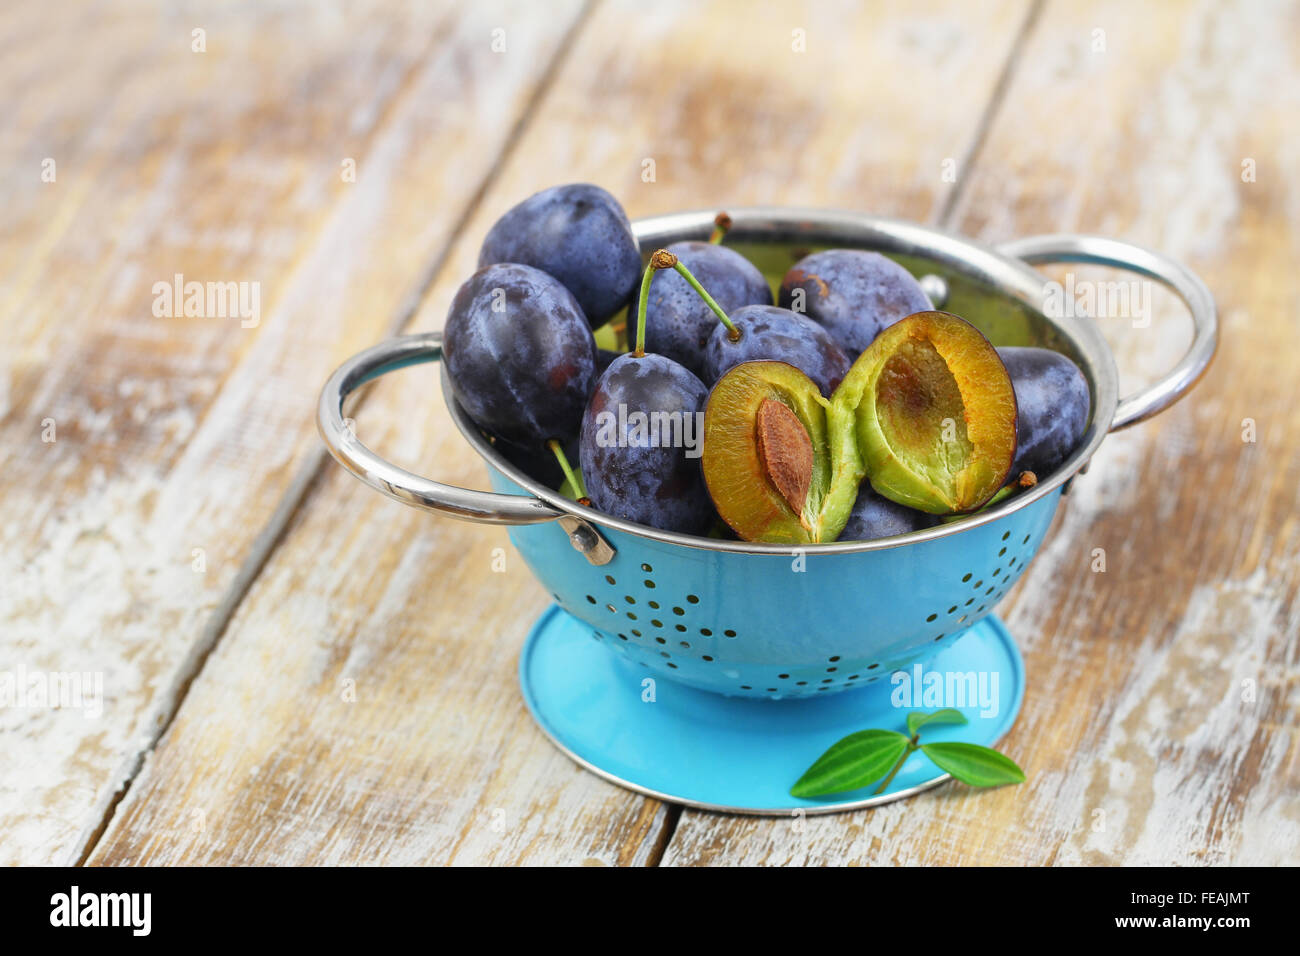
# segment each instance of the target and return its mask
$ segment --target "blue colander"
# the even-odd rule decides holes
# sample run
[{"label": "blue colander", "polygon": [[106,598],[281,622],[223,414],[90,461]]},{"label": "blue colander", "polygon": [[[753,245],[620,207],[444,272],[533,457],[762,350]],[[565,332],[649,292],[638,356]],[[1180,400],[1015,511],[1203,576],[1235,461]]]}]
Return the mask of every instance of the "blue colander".
[{"label": "blue colander", "polygon": [[[444,388],[455,424],[487,464],[492,493],[452,487],[402,470],[365,448],[344,424],[342,404],[352,390],[388,371],[440,358],[439,332],[395,338],[354,356],[333,374],[318,405],[320,432],[334,457],[367,484],[405,504],[471,521],[510,525],[511,542],[558,607],[540,621],[533,637],[559,629],[586,642],[571,666],[552,666],[545,690],[529,686],[525,651],[525,692],[533,708],[558,679],[574,683],[553,700],[554,720],[538,714],[549,732],[591,697],[593,683],[624,682],[643,697],[646,679],[705,693],[690,705],[741,714],[726,698],[769,702],[762,715],[800,700],[835,697],[852,689],[896,686],[891,676],[937,658],[969,635],[994,633],[1009,644],[996,619],[986,620],[1038,551],[1068,484],[1085,467],[1107,432],[1135,424],[1169,406],[1191,387],[1214,355],[1216,332],[1215,304],[1202,282],[1184,267],[1142,247],[1100,237],[1056,235],[1019,240],[994,248],[935,229],[863,215],[826,211],[754,208],[733,210],[728,242],[776,280],[799,257],[821,248],[865,248],[888,254],[920,278],[937,306],[967,318],[998,345],[1033,345],[1059,350],[1079,364],[1091,388],[1091,414],[1084,438],[1068,461],[1036,486],[976,515],[907,536],[793,548],[680,535],[629,523],[572,502],[525,474],[498,453]],[[1194,324],[1192,347],[1169,374],[1132,397],[1119,400],[1113,356],[1094,323],[1071,308],[1062,318],[1045,314],[1046,281],[1030,264],[1050,261],[1101,264],[1132,271],[1169,287],[1186,303]],[[702,211],[656,217],[634,224],[643,251],[710,234],[714,213]],[[674,788],[639,771],[607,771],[609,734],[598,740],[560,743],[587,765],[646,792],[692,789],[679,771]],[[780,809],[799,801],[765,798],[765,805],[710,791],[684,802],[735,809]],[[629,746],[656,749],[664,737],[691,725],[678,720],[623,746],[625,764]],[[793,766],[818,756],[804,749],[791,758]],[[587,645],[605,647],[596,659]],[[685,758],[661,756],[654,765]],[[600,715],[584,714],[577,727]]]}]

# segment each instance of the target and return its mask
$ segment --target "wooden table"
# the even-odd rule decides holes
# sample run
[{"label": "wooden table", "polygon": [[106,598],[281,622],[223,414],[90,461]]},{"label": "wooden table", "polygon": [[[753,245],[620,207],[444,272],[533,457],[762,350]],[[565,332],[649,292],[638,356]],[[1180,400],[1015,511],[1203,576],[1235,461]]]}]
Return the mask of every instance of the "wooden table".
[{"label": "wooden table", "polygon": [[[0,414],[4,521],[0,525],[0,670],[102,674],[103,710],[0,707],[0,861],[27,863],[1029,864],[1294,863],[1300,860],[1298,401],[1300,10],[1295,3],[1017,0],[845,4],[633,3],[316,4],[12,3],[0,8],[0,169]],[[1029,696],[1005,747],[1028,770],[1026,785],[981,793],[953,784],[875,810],[798,821],[731,817],[668,806],[604,783],[554,750],[527,716],[514,679],[520,642],[548,601],[498,530],[425,516],[372,493],[325,458],[312,421],[318,387],[342,358],[399,330],[436,329],[493,219],[536,188],[577,179],[604,184],[637,216],[682,208],[766,203],[859,209],[938,225],[991,241],[1049,231],[1093,231],[1147,244],[1187,261],[1214,289],[1223,323],[1220,355],[1193,397],[1149,423],[1109,438],[1071,495],[1047,546],[1000,609],[1027,658]],[[357,416],[361,439],[404,466],[482,488],[484,470],[453,430],[428,368],[405,371],[374,387]],[[1188,344],[1187,319],[1161,298],[1150,329],[1106,322],[1128,390],[1162,373]],[[156,315],[154,283],[187,280],[258,283],[258,321]]]}]

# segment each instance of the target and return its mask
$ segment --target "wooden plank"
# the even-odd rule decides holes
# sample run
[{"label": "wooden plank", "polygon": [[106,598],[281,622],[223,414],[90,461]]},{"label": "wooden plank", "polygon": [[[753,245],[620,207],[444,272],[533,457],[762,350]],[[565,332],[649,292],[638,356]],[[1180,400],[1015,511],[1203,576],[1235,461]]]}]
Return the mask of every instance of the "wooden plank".
[{"label": "wooden plank", "polygon": [[[1295,698],[1300,567],[1296,517],[1300,421],[1295,414],[1297,363],[1290,306],[1300,293],[1293,264],[1300,247],[1300,201],[1286,171],[1295,167],[1293,125],[1300,79],[1296,6],[1135,4],[1116,1],[1090,5],[1048,3],[1037,23],[956,216],[959,229],[993,240],[1057,230],[1091,231],[1133,239],[1182,258],[1202,275],[1216,294],[1224,325],[1218,360],[1191,398],[1150,422],[1109,438],[1071,494],[1049,543],[1004,605],[1002,613],[1025,653],[1029,684],[1025,707],[1003,747],[1027,769],[1029,782],[984,794],[951,784],[904,802],[866,812],[804,821],[759,821],[684,812],[664,864],[1278,864],[1300,860],[1300,776]],[[1161,299],[1149,329],[1135,329],[1130,316],[1103,323],[1130,388],[1170,367],[1188,342],[1185,317]],[[1256,422],[1258,441],[1243,442],[1245,419]],[[1241,180],[1246,159],[1256,162],[1256,181]],[[1094,572],[1095,548],[1105,549],[1105,573]]]},{"label": "wooden plank", "polygon": [[[102,715],[36,706],[0,709],[7,756],[0,778],[0,860],[26,863],[75,862],[181,694],[206,624],[231,589],[302,463],[319,454],[312,413],[319,382],[340,359],[389,331],[412,282],[435,263],[507,141],[579,10],[577,1],[544,10],[507,5],[421,5],[397,16],[382,2],[339,10],[307,2],[268,6],[192,8],[185,16],[111,4],[55,21],[37,3],[5,17],[0,41],[18,51],[0,61],[4,87],[25,92],[6,119],[4,188],[15,229],[6,235],[0,271],[0,446],[7,518],[0,532],[0,618],[7,673],[86,672],[102,682]],[[258,315],[201,318],[155,314],[155,282],[255,282],[261,296]],[[57,159],[56,182],[39,178],[45,155]],[[508,55],[491,49],[496,28],[507,29]],[[206,29],[205,52],[193,52],[191,30]]]},{"label": "wooden plank", "polygon": [[[551,747],[527,716],[514,676],[519,645],[549,599],[510,550],[504,531],[418,515],[371,492],[332,467],[256,584],[92,858],[93,863],[263,862],[644,863],[657,860],[666,810],[579,770]],[[619,194],[634,215],[716,203],[838,204],[923,219],[944,195],[942,159],[964,156],[1026,4],[1006,1],[989,14],[958,3],[890,4],[834,16],[816,4],[755,16],[746,4],[602,3],[494,186],[458,241],[415,324],[436,329],[459,282],[473,270],[480,239],[502,210],[543,185],[585,178]],[[415,368],[376,385],[357,424],[361,441],[418,471],[463,485],[483,486],[483,471],[448,421],[431,371]],[[904,108],[905,68],[919,56],[933,57],[947,82]],[[879,66],[879,84],[862,84],[851,75],[862,61]],[[204,810],[209,829],[197,836],[187,823],[194,808]],[[357,680],[357,703],[338,701],[342,680]],[[806,54],[790,49],[795,29],[806,30]],[[645,159],[655,160],[655,181],[642,182]]]}]

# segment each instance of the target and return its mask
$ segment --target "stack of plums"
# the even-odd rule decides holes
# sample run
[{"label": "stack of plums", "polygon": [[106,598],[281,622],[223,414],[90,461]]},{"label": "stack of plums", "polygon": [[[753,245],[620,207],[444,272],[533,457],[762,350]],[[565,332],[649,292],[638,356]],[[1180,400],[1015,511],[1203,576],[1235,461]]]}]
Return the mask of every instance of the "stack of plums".
[{"label": "stack of plums", "polygon": [[617,518],[669,531],[786,544],[873,539],[927,529],[948,516],[977,511],[1047,476],[1071,455],[1084,433],[1091,401],[1078,366],[1054,350],[993,346],[974,326],[933,306],[912,274],[882,254],[848,248],[813,252],[789,269],[776,292],[754,264],[724,243],[730,220],[720,213],[711,240],[677,242],[643,259],[625,211],[607,191],[578,183],[543,190],[511,209],[492,227],[481,248],[478,271],[457,291],[445,323],[443,357],[457,401],[507,458],[540,481]]}]

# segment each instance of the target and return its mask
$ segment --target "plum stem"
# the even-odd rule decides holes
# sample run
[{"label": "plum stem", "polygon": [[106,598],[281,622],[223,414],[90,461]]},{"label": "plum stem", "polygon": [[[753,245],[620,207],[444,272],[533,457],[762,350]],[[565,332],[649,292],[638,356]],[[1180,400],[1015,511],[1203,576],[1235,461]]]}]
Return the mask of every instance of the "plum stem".
[{"label": "plum stem", "polygon": [[636,336],[632,355],[637,358],[641,358],[645,356],[646,315],[651,281],[656,270],[655,259],[655,252],[644,271],[639,293],[636,317]]},{"label": "plum stem", "polygon": [[[729,318],[721,307],[703,287],[684,264],[674,254],[662,249],[652,254],[648,270],[672,268],[687,282],[728,330],[729,338],[734,342],[741,338],[741,332]],[[648,282],[643,284],[643,299],[646,295]]]},{"label": "plum stem", "polygon": [[581,475],[573,470],[560,442],[554,438],[547,441],[547,445],[555,456],[566,479],[577,495],[580,503],[582,499],[587,498],[587,492]]},{"label": "plum stem", "polygon": [[718,213],[714,221],[714,228],[709,240],[710,244],[720,244],[722,240],[730,229],[732,225],[732,218],[724,211]]}]

